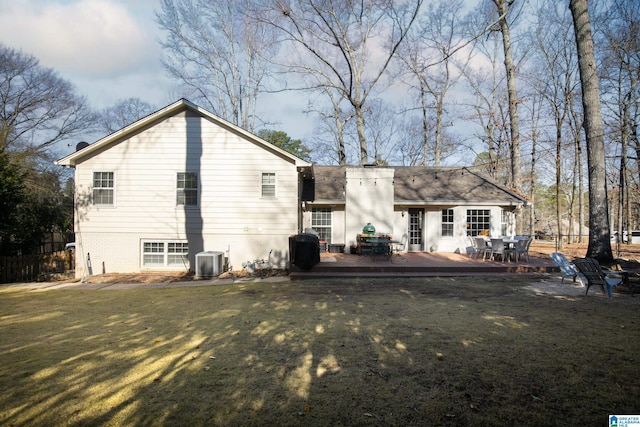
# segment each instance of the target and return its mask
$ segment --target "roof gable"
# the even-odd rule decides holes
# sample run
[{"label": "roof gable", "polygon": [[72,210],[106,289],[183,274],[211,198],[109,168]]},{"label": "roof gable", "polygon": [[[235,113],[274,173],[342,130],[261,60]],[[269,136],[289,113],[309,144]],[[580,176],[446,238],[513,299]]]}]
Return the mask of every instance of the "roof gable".
[{"label": "roof gable", "polygon": [[72,167],[79,163],[100,153],[113,145],[125,140],[144,130],[148,129],[163,120],[181,114],[185,114],[191,117],[195,116],[204,118],[229,131],[289,161],[297,166],[310,166],[309,163],[239,127],[201,108],[185,99],[181,99],[169,105],[87,146],[56,161],[57,165]]}]

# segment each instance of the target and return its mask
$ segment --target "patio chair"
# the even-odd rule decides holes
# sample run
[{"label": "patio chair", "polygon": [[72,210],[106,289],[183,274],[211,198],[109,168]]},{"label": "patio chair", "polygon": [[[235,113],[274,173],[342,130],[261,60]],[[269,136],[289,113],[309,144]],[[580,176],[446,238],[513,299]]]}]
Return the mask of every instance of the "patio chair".
[{"label": "patio chair", "polygon": [[471,251],[469,254],[471,258],[476,258],[478,254],[478,249],[477,244],[474,238],[470,236],[467,236],[467,239],[469,243],[471,250]]},{"label": "patio chair", "polygon": [[523,254],[529,264],[530,260],[528,252],[533,239],[531,238],[525,238],[523,239],[518,239],[514,249],[515,249],[515,258],[517,263]]},{"label": "patio chair", "polygon": [[491,247],[488,245],[486,240],[482,237],[476,237],[474,238],[475,242],[475,246],[474,246],[476,253],[476,259],[477,257],[481,253],[482,253],[482,257],[484,262],[486,256],[491,254]]},{"label": "patio chair", "polygon": [[405,251],[408,238],[407,234],[403,234],[401,238],[400,243],[394,243],[392,247],[393,254],[397,256],[401,256],[401,253]]},{"label": "patio chair", "polygon": [[553,252],[550,256],[552,260],[560,269],[562,274],[562,278],[561,282],[563,284],[564,278],[571,277],[574,283],[575,282],[579,272],[573,264],[566,258],[564,254],[557,252]]},{"label": "patio chair", "polygon": [[406,251],[408,236],[404,233],[400,239],[400,243],[394,243],[391,248],[391,259],[393,262],[393,258],[397,258],[402,256],[402,252]]},{"label": "patio chair", "polygon": [[622,283],[623,278],[618,275],[607,275],[601,268],[597,260],[590,258],[576,258],[573,262],[577,269],[587,282],[585,295],[587,295],[590,287],[596,285],[601,286],[603,291],[607,294],[608,298],[612,298],[612,292],[614,287]]},{"label": "patio chair", "polygon": [[494,260],[496,255],[500,255],[503,263],[504,263],[505,259],[508,254],[513,254],[515,257],[515,248],[507,248],[502,238],[491,238],[491,255],[490,260]]}]

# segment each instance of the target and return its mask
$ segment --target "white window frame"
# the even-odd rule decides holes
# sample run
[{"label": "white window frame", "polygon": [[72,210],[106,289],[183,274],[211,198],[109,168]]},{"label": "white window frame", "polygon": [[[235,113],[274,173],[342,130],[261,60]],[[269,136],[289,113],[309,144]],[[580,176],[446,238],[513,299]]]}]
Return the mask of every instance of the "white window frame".
[{"label": "white window frame", "polygon": [[[445,208],[441,210],[441,237],[445,238],[449,238],[454,237],[455,223],[455,212],[453,208]],[[450,226],[450,234],[444,234],[445,225]],[[451,221],[445,221],[445,214],[447,217],[451,216]]]},{"label": "white window frame", "polygon": [[[116,200],[116,193],[115,189],[116,181],[116,175],[114,171],[105,170],[107,171],[93,171],[91,177],[92,175],[91,187],[92,185],[91,197],[91,201],[92,205],[99,207],[114,207]],[[100,186],[96,186],[96,174],[111,174],[111,187]],[[96,202],[96,191],[111,191],[111,203],[100,203]],[[106,181],[102,176],[99,179],[99,181]],[[105,179],[108,180],[109,178]]]},{"label": "white window frame", "polygon": [[[176,206],[195,207],[199,206],[199,176],[197,172],[177,172],[175,184],[176,184]],[[185,178],[182,182],[186,182],[186,175],[195,175],[195,188],[179,188],[180,178],[180,174],[184,174]],[[195,203],[186,203],[187,194],[195,191]],[[183,197],[183,202],[181,203],[179,199],[181,194]]]},{"label": "white window frame", "polygon": [[[141,256],[140,261],[142,269],[183,269],[187,270],[190,268],[189,255],[189,245],[187,240],[173,240],[151,239],[146,239],[141,241],[140,250]],[[154,256],[159,261],[151,262],[146,259],[150,256]]]},{"label": "white window frame", "polygon": [[[260,176],[260,194],[262,198],[277,198],[277,175],[275,172],[267,171],[263,171]],[[273,187],[273,194],[265,194],[265,189]],[[265,177],[272,176],[273,178],[273,183],[269,182],[265,183]]]},{"label": "white window frame", "polygon": [[[312,208],[311,215],[311,226],[319,235],[321,240],[325,241],[330,244],[332,240],[332,229],[333,221],[332,216],[333,212],[331,208],[321,207]],[[322,213],[323,223],[319,224],[317,222],[313,222],[318,219],[317,218],[316,214]]]},{"label": "white window frame", "polygon": [[[468,208],[465,213],[466,223],[467,228],[466,230],[467,236],[473,236],[471,237],[487,235],[488,237],[491,233],[491,209],[479,208]],[[478,221],[480,218],[489,220],[487,222],[483,221]],[[478,225],[486,225],[486,228],[479,228]],[[472,222],[477,227],[471,227]]]},{"label": "white window frame", "polygon": [[509,212],[504,209],[501,209],[501,235],[504,236],[511,234],[509,228],[510,223]]}]

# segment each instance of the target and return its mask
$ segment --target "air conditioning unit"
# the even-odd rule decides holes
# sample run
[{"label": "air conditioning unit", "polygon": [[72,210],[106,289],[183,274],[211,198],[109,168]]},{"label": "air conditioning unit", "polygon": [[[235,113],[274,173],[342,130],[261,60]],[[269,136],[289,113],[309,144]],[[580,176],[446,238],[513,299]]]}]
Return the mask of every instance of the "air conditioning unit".
[{"label": "air conditioning unit", "polygon": [[222,273],[223,265],[223,252],[213,251],[208,251],[204,252],[196,253],[196,276],[202,278],[206,278],[218,276]]}]

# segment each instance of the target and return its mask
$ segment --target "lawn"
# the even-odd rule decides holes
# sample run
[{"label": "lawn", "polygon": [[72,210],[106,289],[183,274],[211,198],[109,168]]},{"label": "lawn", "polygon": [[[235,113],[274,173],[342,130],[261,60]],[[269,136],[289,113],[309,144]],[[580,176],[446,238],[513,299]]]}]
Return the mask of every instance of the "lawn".
[{"label": "lawn", "polygon": [[0,286],[0,424],[4,426],[163,425],[230,425],[335,426],[606,425],[609,414],[640,414],[640,376],[637,369],[640,350],[640,298],[617,294],[610,302],[597,289],[584,298],[581,289],[547,276],[483,276],[473,278],[373,279],[262,283],[123,290],[57,290],[39,291]]}]

